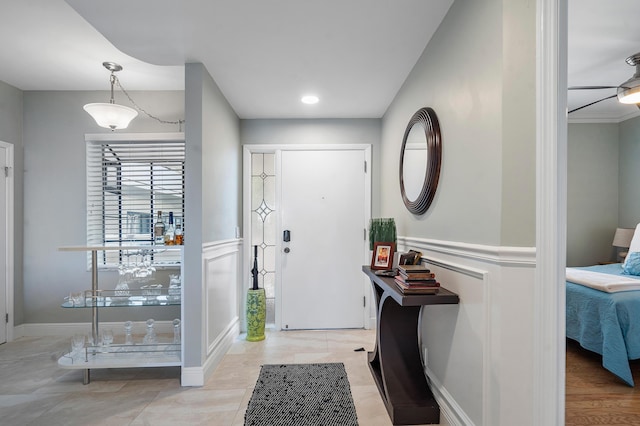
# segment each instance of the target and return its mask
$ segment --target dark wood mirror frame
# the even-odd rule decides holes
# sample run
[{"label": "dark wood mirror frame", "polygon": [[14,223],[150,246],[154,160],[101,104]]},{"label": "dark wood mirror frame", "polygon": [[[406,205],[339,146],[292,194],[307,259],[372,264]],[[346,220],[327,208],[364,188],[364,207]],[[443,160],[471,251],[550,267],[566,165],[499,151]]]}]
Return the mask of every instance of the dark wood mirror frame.
[{"label": "dark wood mirror frame", "polygon": [[[423,214],[427,211],[434,198],[438,184],[441,164],[441,135],[439,123],[434,110],[428,106],[420,109],[413,115],[408,124],[404,134],[400,155],[400,166],[399,171],[401,194],[405,205],[410,212],[418,215]],[[419,194],[415,200],[410,200],[407,196],[405,189],[404,178],[404,158],[407,138],[414,125],[422,126],[425,132],[427,147],[427,162],[423,185]]]}]

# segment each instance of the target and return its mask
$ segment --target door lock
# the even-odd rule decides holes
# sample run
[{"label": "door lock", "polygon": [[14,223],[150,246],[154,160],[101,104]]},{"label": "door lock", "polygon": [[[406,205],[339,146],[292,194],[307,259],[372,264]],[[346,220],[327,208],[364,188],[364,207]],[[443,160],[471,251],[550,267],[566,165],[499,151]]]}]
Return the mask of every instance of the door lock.
[{"label": "door lock", "polygon": [[287,248],[284,248],[284,253],[288,253],[290,252],[290,248],[289,247],[285,247]]}]

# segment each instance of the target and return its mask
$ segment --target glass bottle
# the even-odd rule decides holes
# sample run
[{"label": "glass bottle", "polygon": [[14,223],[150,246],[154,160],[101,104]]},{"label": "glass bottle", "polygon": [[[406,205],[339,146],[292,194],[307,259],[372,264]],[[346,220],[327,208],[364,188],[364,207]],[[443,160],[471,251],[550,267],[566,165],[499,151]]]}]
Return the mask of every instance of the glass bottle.
[{"label": "glass bottle", "polygon": [[148,319],[146,322],[147,329],[146,334],[143,339],[143,344],[153,344],[157,343],[157,338],[154,327],[154,322],[156,322],[152,319]]},{"label": "glass bottle", "polygon": [[182,219],[177,217],[176,218],[175,241],[175,245],[183,245],[184,241],[184,238],[182,226]]},{"label": "glass bottle", "polygon": [[130,294],[128,283],[127,274],[126,268],[121,263],[119,266],[119,279],[114,292],[114,301],[118,303],[124,303],[128,301],[128,297]]},{"label": "glass bottle", "polygon": [[162,219],[162,211],[158,211],[156,223],[154,225],[154,243],[157,244],[164,244],[165,225]]},{"label": "glass bottle", "polygon": [[173,322],[174,331],[173,344],[180,344],[181,342],[181,333],[180,329],[181,321],[180,319],[174,319]]},{"label": "glass bottle", "polygon": [[169,302],[179,302],[181,299],[181,280],[179,276],[174,274],[170,274],[170,282],[168,292],[168,298]]},{"label": "glass bottle", "polygon": [[173,212],[169,212],[169,224],[164,234],[164,244],[167,245],[174,245],[175,243],[175,230],[173,216]]},{"label": "glass bottle", "polygon": [[125,340],[124,344],[127,345],[133,345],[132,329],[132,325],[133,325],[131,321],[127,321],[124,323],[125,335]]}]

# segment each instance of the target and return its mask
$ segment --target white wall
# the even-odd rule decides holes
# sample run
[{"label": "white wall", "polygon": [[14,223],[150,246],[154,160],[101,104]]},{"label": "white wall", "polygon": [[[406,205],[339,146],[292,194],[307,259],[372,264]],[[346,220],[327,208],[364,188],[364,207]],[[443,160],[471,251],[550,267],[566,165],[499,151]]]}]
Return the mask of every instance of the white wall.
[{"label": "white wall", "polygon": [[[423,307],[422,341],[429,353],[428,373],[446,419],[452,424],[499,425],[532,425],[534,400],[533,342],[535,326],[533,304],[536,255],[535,145],[535,112],[536,14],[535,3],[522,0],[456,0],[383,118],[382,136],[381,217],[395,217],[402,247],[419,249],[444,286],[460,294],[460,306]],[[402,134],[414,111],[426,106],[434,108],[441,126],[443,158],[439,186],[429,211],[421,216],[412,215],[403,206],[398,187],[398,158]]]}]

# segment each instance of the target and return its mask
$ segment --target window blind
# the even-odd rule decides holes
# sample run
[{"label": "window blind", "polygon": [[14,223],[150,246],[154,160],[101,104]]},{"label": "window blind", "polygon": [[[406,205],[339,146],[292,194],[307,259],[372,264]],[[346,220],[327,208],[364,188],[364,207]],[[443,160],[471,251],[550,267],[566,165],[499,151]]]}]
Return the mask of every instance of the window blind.
[{"label": "window blind", "polygon": [[[160,211],[165,227],[169,227],[169,213],[173,213],[174,225],[180,224],[185,230],[184,215],[184,190],[185,142],[172,140],[134,141],[121,140],[113,141],[87,141],[87,245],[92,246],[153,245],[153,227]],[[155,264],[176,264],[180,257],[179,252],[155,250],[153,259]],[[115,266],[123,261],[123,253],[119,251],[102,251],[99,266]]]}]

